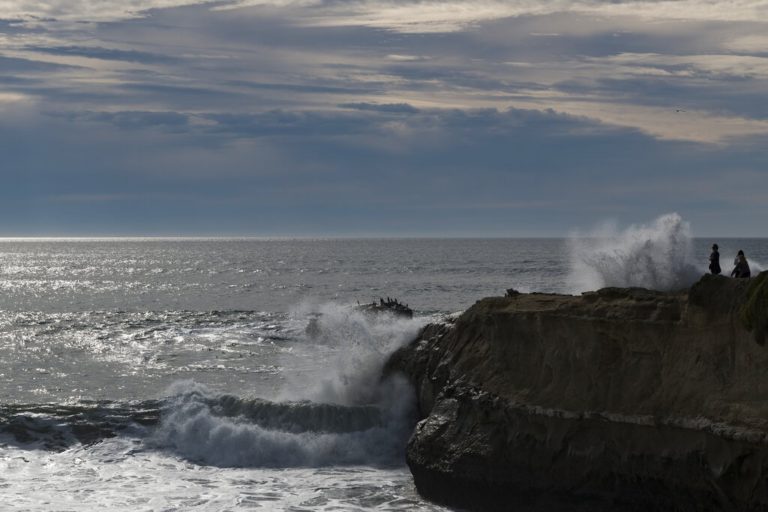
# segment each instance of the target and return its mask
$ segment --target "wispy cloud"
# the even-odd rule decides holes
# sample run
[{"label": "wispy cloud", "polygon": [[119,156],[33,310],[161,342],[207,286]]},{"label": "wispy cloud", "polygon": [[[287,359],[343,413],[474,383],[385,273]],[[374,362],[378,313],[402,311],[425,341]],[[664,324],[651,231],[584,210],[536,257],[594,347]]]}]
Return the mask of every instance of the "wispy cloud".
[{"label": "wispy cloud", "polygon": [[52,0],[44,2],[33,0],[7,0],[0,3],[0,19],[21,20],[37,23],[41,23],[59,20],[78,21],[109,21],[133,18],[145,15],[146,11],[153,9],[162,9],[189,5],[209,3],[210,0]]},{"label": "wispy cloud", "polygon": [[421,33],[458,31],[482,23],[506,18],[529,16],[543,16],[561,13],[571,13],[595,16],[629,17],[650,20],[739,21],[748,22],[764,18],[768,12],[768,2],[757,0],[720,1],[716,0],[665,0],[651,2],[640,0],[630,0],[617,2],[604,0],[552,0],[548,1],[510,0],[386,1],[377,0],[341,2],[299,1],[272,2],[255,0],[244,0],[223,5],[219,9],[258,5],[304,6],[309,5],[326,7],[323,9],[313,9],[306,18],[307,23],[323,26],[367,26],[404,32]]}]

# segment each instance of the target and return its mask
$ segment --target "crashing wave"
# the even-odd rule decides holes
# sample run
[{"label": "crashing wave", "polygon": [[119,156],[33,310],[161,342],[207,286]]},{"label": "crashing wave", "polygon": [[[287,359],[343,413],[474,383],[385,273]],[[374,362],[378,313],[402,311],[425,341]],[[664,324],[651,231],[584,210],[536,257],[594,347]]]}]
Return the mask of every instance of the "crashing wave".
[{"label": "crashing wave", "polygon": [[569,241],[571,271],[569,277],[570,288],[575,293],[607,287],[638,287],[666,291],[688,287],[700,277],[702,272],[693,262],[691,226],[675,213],[660,216],[650,225],[634,225],[620,232],[614,226],[606,226],[586,236],[573,236]]},{"label": "crashing wave", "polygon": [[[262,400],[243,400],[230,396],[215,396],[199,386],[191,385],[190,389],[177,395],[165,413],[151,442],[157,447],[171,450],[195,462],[224,467],[311,467],[342,465],[373,465],[390,466],[402,464],[405,444],[414,420],[413,407],[386,408],[375,406],[347,406],[307,402],[275,403]],[[402,403],[413,404],[411,387],[401,379],[395,379],[382,385],[391,387],[390,393],[402,397]]]}]

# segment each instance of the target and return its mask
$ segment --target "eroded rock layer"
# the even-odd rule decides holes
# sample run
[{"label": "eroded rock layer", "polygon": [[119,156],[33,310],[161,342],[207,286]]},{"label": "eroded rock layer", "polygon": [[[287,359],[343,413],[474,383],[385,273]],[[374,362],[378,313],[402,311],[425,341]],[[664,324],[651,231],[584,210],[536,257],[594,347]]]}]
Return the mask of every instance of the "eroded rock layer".
[{"label": "eroded rock layer", "polygon": [[755,297],[749,281],[707,276],[689,290],[673,294],[637,289],[606,289],[576,297],[544,294],[524,294],[480,300],[451,324],[426,326],[418,338],[392,356],[385,371],[405,373],[416,387],[421,419],[408,445],[407,459],[420,493],[436,501],[474,510],[768,510],[768,349],[760,344],[765,333],[747,330],[744,309]]}]

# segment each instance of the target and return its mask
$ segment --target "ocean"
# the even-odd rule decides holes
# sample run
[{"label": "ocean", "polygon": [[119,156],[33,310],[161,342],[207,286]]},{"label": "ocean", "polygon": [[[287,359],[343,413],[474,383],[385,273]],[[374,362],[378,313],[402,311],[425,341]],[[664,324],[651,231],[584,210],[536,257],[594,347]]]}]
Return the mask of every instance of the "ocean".
[{"label": "ocean", "polygon": [[[298,511],[347,510],[432,511],[445,510],[418,497],[405,462],[404,449],[415,418],[413,392],[403,379],[380,380],[380,369],[390,352],[414,338],[421,326],[464,310],[484,296],[501,295],[507,290],[574,293],[606,285],[646,285],[664,289],[686,285],[705,272],[710,243],[718,241],[725,273],[737,249],[744,249],[756,273],[768,259],[768,239],[694,239],[675,222],[653,226],[644,232],[626,231],[609,238],[543,239],[0,239],[0,494],[3,510],[89,511],[94,510],[283,510]],[[397,298],[415,310],[413,319],[364,315],[353,306],[381,298]],[[319,332],[307,331],[310,320],[317,319]]]}]

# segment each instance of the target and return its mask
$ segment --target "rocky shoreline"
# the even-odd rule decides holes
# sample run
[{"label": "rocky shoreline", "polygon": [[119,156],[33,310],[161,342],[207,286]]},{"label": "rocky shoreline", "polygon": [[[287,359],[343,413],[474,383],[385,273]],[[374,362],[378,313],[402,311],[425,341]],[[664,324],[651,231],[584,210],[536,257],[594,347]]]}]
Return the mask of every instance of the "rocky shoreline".
[{"label": "rocky shoreline", "polygon": [[673,293],[611,288],[576,296],[521,294],[480,300],[452,323],[427,325],[413,342],[391,355],[384,372],[405,374],[416,388],[420,420],[407,446],[407,460],[419,492],[434,501],[470,510],[680,510],[768,510],[768,347],[764,347],[768,272],[748,281],[707,275],[690,289]]}]

